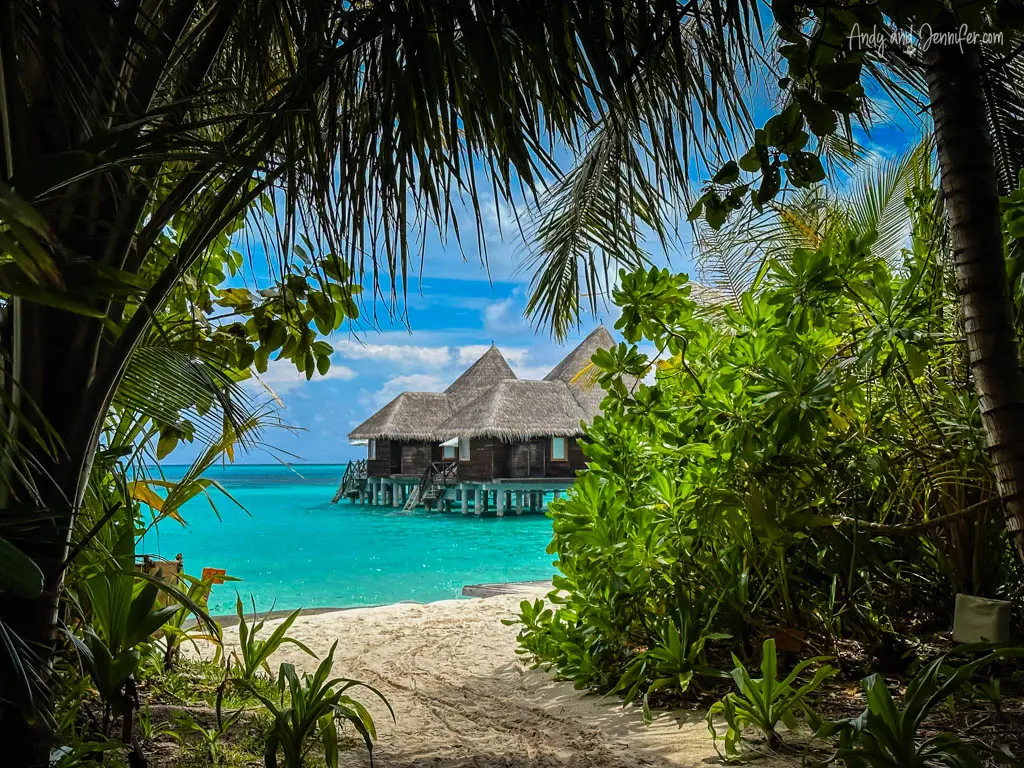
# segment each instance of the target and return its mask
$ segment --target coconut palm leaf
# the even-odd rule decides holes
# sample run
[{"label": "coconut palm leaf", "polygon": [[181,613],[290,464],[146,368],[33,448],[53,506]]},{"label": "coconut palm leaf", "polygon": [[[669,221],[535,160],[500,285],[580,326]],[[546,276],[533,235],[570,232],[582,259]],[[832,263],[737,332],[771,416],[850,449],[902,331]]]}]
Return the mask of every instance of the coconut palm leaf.
[{"label": "coconut palm leaf", "polygon": [[722,290],[737,303],[741,294],[756,284],[765,264],[772,258],[784,258],[796,248],[816,249],[827,236],[841,230],[859,236],[875,233],[873,253],[898,268],[910,236],[912,223],[905,197],[915,188],[930,188],[935,179],[935,164],[930,139],[925,139],[908,151],[876,163],[864,159],[843,193],[822,185],[788,192],[780,201],[767,206],[761,215],[748,206],[717,232],[705,226],[698,227],[696,259],[701,280],[707,285]]},{"label": "coconut palm leaf", "polygon": [[894,267],[899,265],[903,249],[908,243],[911,226],[905,199],[914,189],[931,189],[936,178],[933,142],[929,136],[905,153],[887,158],[873,167],[868,168],[854,179],[850,193],[843,198],[849,204],[841,207],[848,212],[850,226],[860,234],[873,231],[878,235],[872,250],[874,254],[884,259]]},{"label": "coconut palm leaf", "polygon": [[651,240],[667,250],[678,210],[688,210],[692,167],[711,169],[723,156],[722,148],[747,138],[751,73],[766,66],[748,50],[751,35],[759,33],[756,17],[748,17],[740,3],[733,33],[715,29],[705,14],[721,12],[716,3],[695,4],[680,25],[679,37],[670,43],[654,38],[643,66],[632,72],[602,113],[575,165],[546,191],[535,213],[536,226],[532,233],[533,253],[524,266],[534,272],[526,314],[561,338],[580,323],[583,306],[596,313],[599,298],[610,295],[610,282],[619,268],[637,269],[649,261],[644,241]]},{"label": "coconut palm leaf", "polygon": [[1006,195],[1018,187],[1021,171],[1024,167],[1024,54],[1022,50],[1024,35],[1019,35],[1006,41],[1005,45],[997,49],[987,46],[982,48],[982,74],[984,81],[984,97],[993,145],[1001,194]]},{"label": "coconut palm leaf", "polygon": [[592,312],[597,310],[598,296],[604,293],[612,263],[636,270],[649,260],[640,242],[639,228],[641,224],[663,236],[663,201],[657,189],[647,181],[644,163],[638,152],[638,138],[619,121],[614,119],[604,123],[595,135],[581,162],[548,193],[546,213],[539,224],[535,238],[539,248],[527,265],[536,268],[526,313],[550,323],[555,336],[562,339],[580,320],[580,300],[586,297]]},{"label": "coconut palm leaf", "polygon": [[207,442],[217,441],[227,427],[246,440],[243,424],[250,423],[254,414],[253,405],[247,393],[228,371],[213,358],[194,350],[160,344],[147,344],[134,351],[114,398],[115,405],[143,417],[161,426],[182,426],[187,420],[190,430]]}]

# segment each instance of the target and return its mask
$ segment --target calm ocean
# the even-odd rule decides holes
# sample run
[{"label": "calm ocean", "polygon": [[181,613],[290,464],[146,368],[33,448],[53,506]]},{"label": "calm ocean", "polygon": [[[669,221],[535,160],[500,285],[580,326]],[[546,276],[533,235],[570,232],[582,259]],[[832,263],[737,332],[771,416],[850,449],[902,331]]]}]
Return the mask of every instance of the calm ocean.
[{"label": "calm ocean", "polygon": [[[234,465],[209,471],[205,476],[220,482],[245,510],[215,490],[211,491],[220,520],[204,497],[191,500],[181,511],[188,527],[168,519],[146,536],[138,551],[173,558],[179,551],[184,557],[185,572],[199,577],[203,567],[222,568],[242,581],[215,586],[210,602],[210,614],[233,613],[236,589],[248,606],[251,593],[259,610],[372,605],[408,600],[422,602],[458,597],[465,584],[544,579],[553,575],[552,556],[545,553],[552,534],[550,520],[542,515],[478,518],[471,515],[413,512],[341,502],[329,504],[345,465]],[[168,479],[179,479],[184,467],[164,467]]]}]

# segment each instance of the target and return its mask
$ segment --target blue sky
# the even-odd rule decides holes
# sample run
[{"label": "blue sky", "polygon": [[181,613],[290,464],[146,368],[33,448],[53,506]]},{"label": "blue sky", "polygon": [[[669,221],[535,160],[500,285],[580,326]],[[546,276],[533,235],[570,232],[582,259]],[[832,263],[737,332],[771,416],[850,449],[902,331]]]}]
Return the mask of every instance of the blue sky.
[{"label": "blue sky", "polygon": [[[489,270],[482,265],[474,236],[460,246],[429,235],[425,245],[423,271],[411,277],[404,320],[389,320],[386,310],[378,304],[376,321],[369,306],[364,309],[364,318],[327,339],[334,347],[329,374],[306,381],[288,361],[273,362],[263,379],[283,404],[278,415],[291,429],[271,429],[262,436],[270,448],[235,456],[241,463],[268,463],[281,460],[297,463],[339,463],[364,454],[365,448],[350,446],[346,433],[402,391],[441,391],[494,342],[520,378],[540,378],[602,320],[613,333],[616,309],[607,306],[562,344],[555,343],[544,331],[536,331],[523,316],[531,277],[525,264],[529,251],[509,205],[484,197],[481,212]],[[873,129],[869,137],[858,131],[858,140],[879,160],[915,142],[921,130],[893,108]],[[655,261],[695,276],[693,260],[684,241],[670,256],[652,247]],[[184,445],[167,458],[168,463],[188,462],[200,447]],[[464,232],[474,232],[473,215],[464,208],[460,220]],[[255,382],[247,382],[253,397],[269,401],[266,390]]]}]

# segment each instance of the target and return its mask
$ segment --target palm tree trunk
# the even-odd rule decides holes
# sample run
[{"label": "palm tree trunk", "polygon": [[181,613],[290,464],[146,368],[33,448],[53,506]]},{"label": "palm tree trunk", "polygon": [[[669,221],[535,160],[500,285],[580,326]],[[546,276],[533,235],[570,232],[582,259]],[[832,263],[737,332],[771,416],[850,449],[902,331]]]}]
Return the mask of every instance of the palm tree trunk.
[{"label": "palm tree trunk", "polygon": [[[41,451],[36,457],[38,471],[34,479],[45,513],[36,515],[30,534],[17,542],[24,552],[35,561],[44,574],[44,593],[34,600],[22,600],[9,595],[0,595],[0,618],[32,650],[31,668],[44,685],[34,703],[38,713],[52,713],[54,687],[48,684],[58,638],[57,623],[72,527],[84,490],[83,472],[95,448],[89,440],[70,440],[71,428],[82,416],[81,394],[86,391],[92,360],[88,348],[59,340],[74,340],[76,329],[82,328],[82,319],[59,310],[28,304],[24,316],[33,353],[23,369],[22,384],[33,403],[62,442],[55,456]],[[14,691],[13,670],[0,665],[0,740],[6,765],[40,768],[48,767],[53,736],[42,716],[29,717],[25,702],[2,694]]]},{"label": "palm tree trunk", "polygon": [[934,44],[925,54],[926,73],[946,206],[950,224],[956,280],[960,296],[970,364],[997,484],[1003,505],[1006,527],[1019,556],[1024,560],[1024,373],[1021,369],[1003,248],[997,179],[993,150],[987,127],[979,53],[974,47]]}]

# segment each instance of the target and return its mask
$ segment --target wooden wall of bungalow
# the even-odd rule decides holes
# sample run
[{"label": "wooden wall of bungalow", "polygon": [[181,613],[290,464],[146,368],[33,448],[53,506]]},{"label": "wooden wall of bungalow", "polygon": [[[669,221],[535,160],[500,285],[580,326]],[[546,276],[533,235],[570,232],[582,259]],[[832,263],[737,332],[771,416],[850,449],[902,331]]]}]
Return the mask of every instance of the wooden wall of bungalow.
[{"label": "wooden wall of bungalow", "polygon": [[505,442],[495,438],[473,438],[470,442],[470,455],[468,460],[460,459],[458,471],[458,481],[482,482],[494,479],[521,478],[573,478],[577,471],[585,468],[585,459],[576,438],[556,438],[565,442],[564,459],[553,459],[554,438],[548,437],[537,437],[526,441]]},{"label": "wooden wall of bungalow", "polygon": [[[469,459],[460,459],[458,480],[468,482],[485,482],[494,479],[523,478],[570,478],[587,465],[577,438],[536,437],[525,441],[506,442],[496,438],[473,438],[470,442]],[[446,451],[437,443],[380,439],[376,441],[372,449],[368,446],[367,473],[369,477],[420,476],[430,463],[453,460],[459,449],[453,448]],[[555,440],[564,440],[564,459],[554,459]]]},{"label": "wooden wall of bungalow", "polygon": [[400,475],[420,476],[431,462],[441,461],[442,450],[439,444],[420,441],[407,441],[380,439],[367,445],[367,476],[372,477],[385,477]]}]

